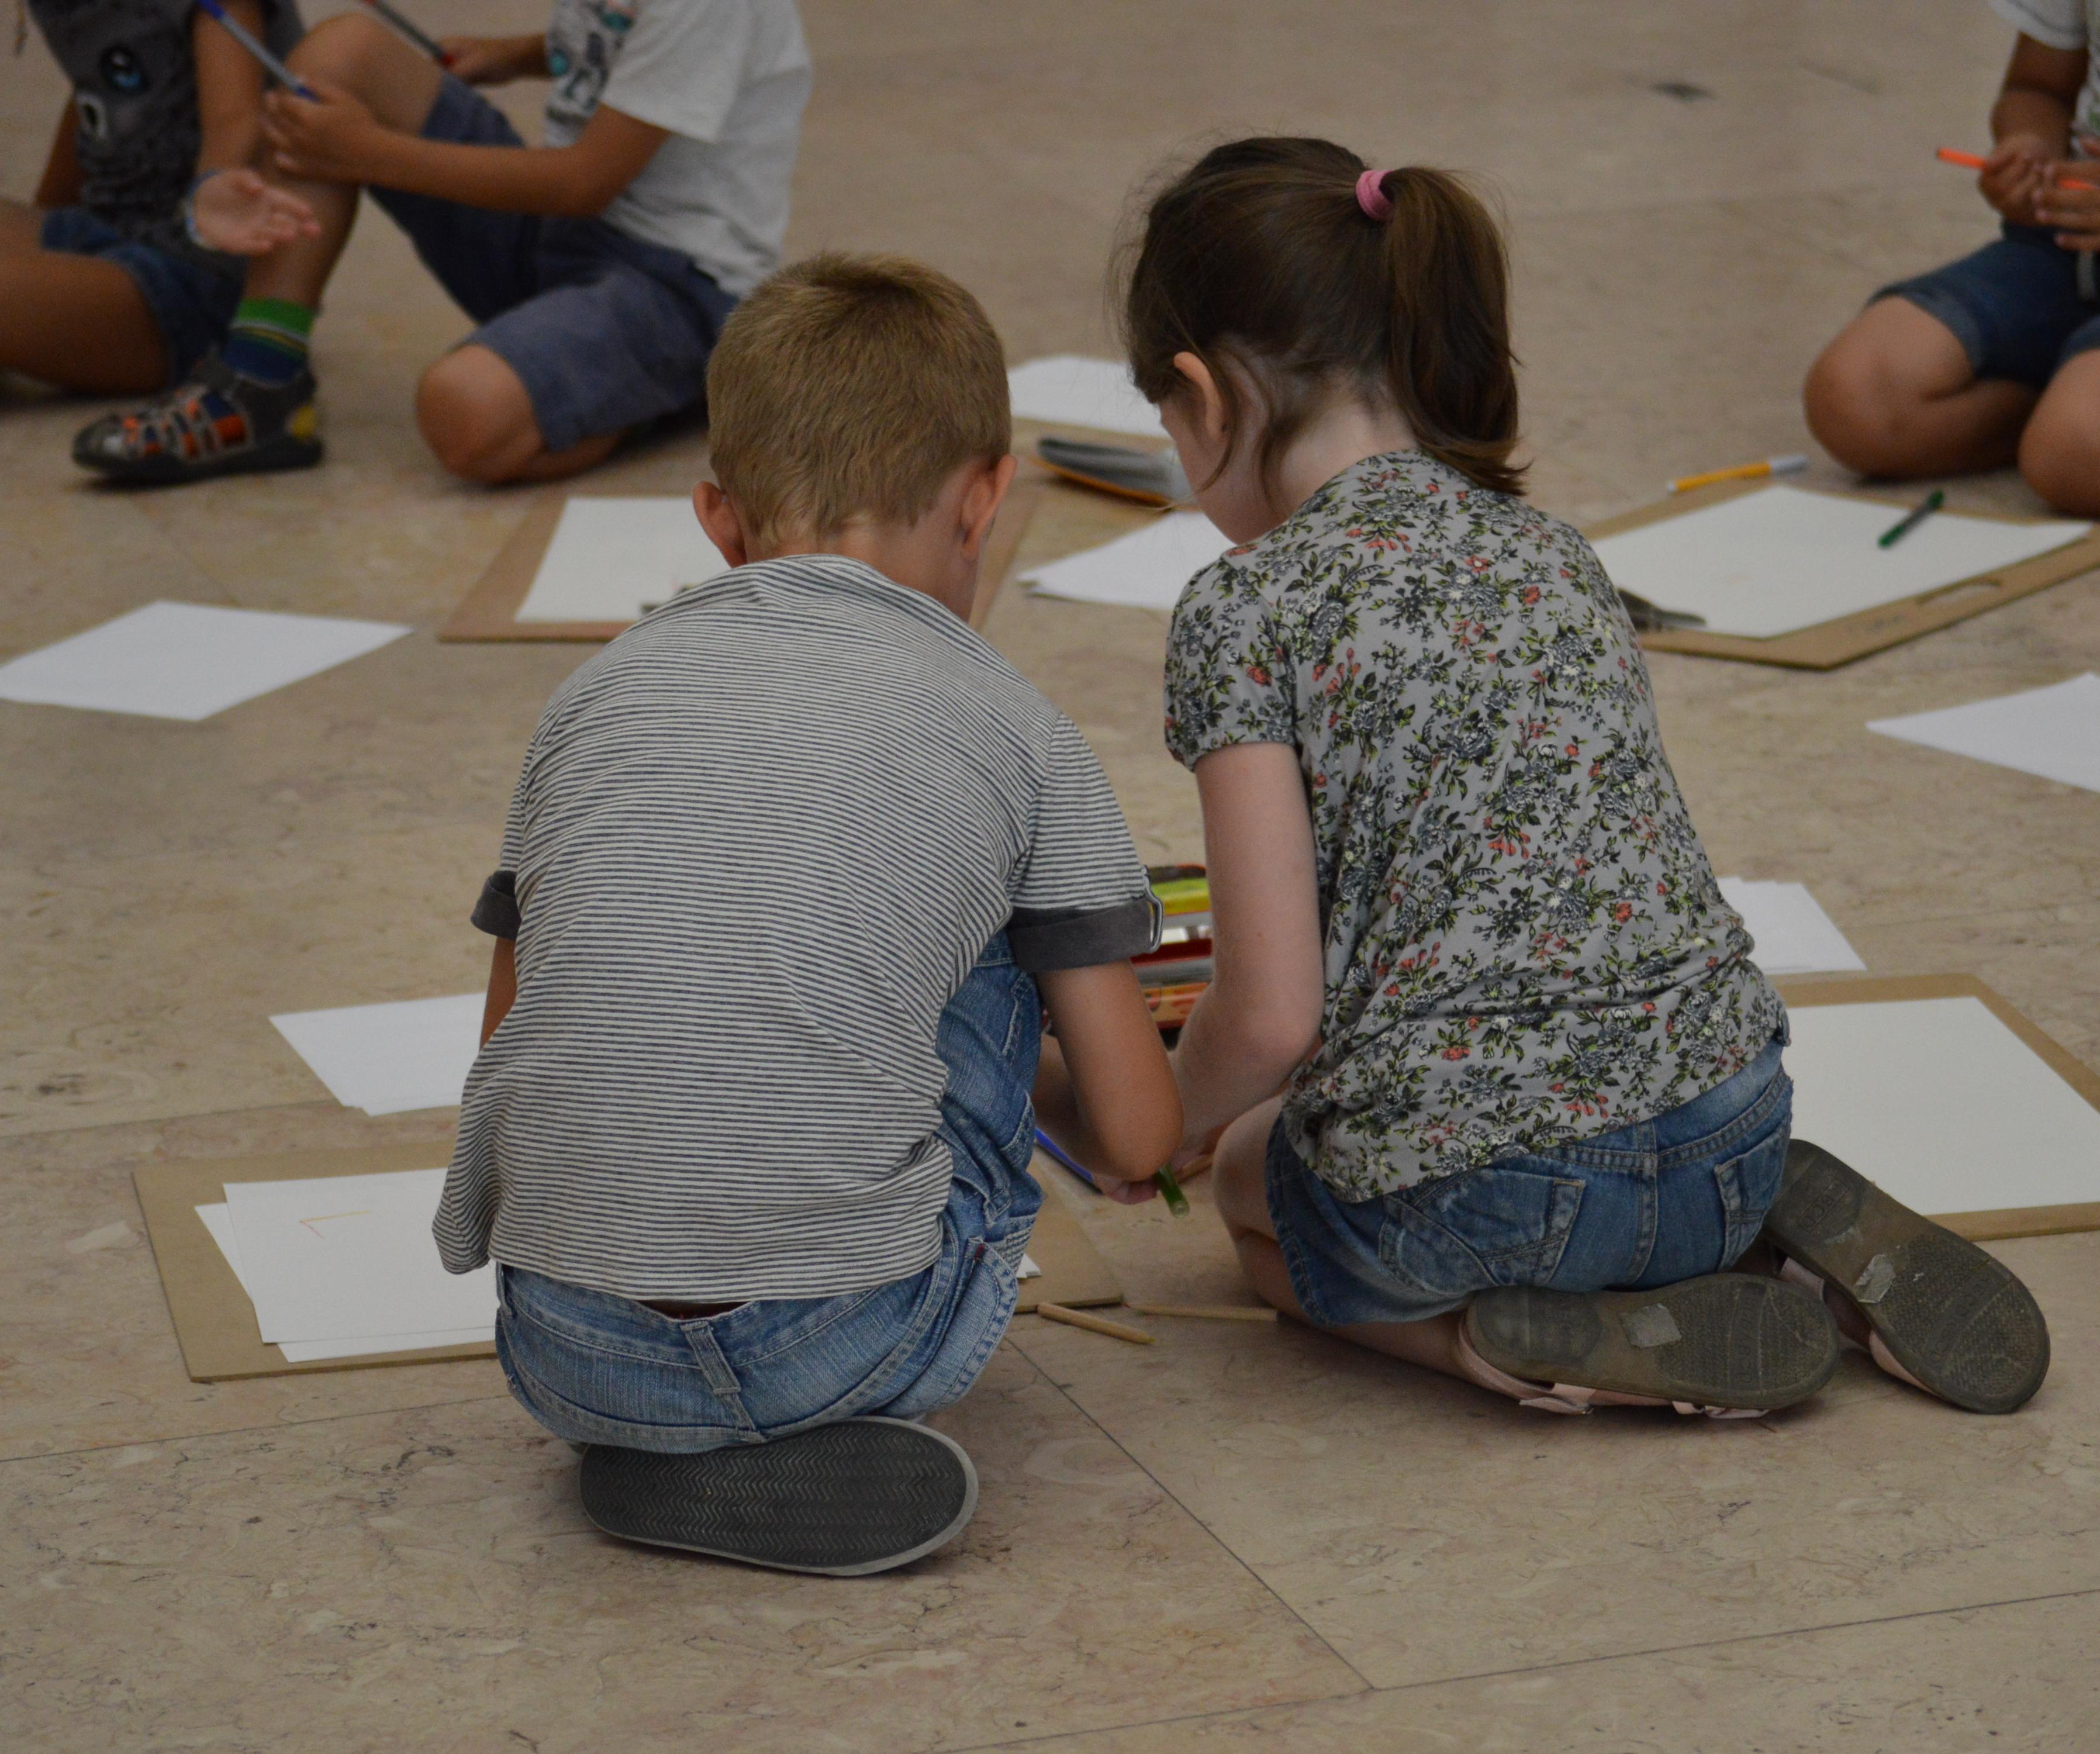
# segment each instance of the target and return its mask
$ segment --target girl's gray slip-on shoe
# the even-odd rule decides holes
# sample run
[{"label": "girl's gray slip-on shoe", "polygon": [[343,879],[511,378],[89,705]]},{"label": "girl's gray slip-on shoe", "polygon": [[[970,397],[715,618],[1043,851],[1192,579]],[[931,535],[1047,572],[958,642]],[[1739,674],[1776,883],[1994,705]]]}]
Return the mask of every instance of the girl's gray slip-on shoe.
[{"label": "girl's gray slip-on shoe", "polygon": [[1764,1239],[1855,1309],[1900,1375],[1955,1406],[1983,1413],[2010,1413],[2032,1397],[2048,1372],[2050,1350],[2046,1320],[2032,1295],[2013,1273],[1977,1244],[1907,1208],[1824,1148],[1797,1138],[1789,1146],[1780,1193],[1766,1219]]},{"label": "girl's gray slip-on shoe", "polygon": [[668,1454],[594,1444],[584,1455],[580,1482],[585,1513],[599,1529],[626,1540],[692,1551],[775,1569],[845,1576],[866,1575],[904,1565],[944,1545],[967,1525],[976,1507],[978,1482],[970,1458],[954,1441],[917,1423],[880,1417],[848,1419],[761,1443],[736,1445],[696,1454]]}]

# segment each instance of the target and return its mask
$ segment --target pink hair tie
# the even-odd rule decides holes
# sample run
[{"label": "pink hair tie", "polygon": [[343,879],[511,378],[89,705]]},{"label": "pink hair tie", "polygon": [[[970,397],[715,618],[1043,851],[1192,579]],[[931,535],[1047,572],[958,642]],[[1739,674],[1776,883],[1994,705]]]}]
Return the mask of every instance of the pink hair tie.
[{"label": "pink hair tie", "polygon": [[1392,201],[1381,186],[1388,172],[1374,169],[1365,170],[1357,179],[1355,188],[1356,200],[1361,211],[1374,222],[1383,223],[1391,217],[1393,209]]}]

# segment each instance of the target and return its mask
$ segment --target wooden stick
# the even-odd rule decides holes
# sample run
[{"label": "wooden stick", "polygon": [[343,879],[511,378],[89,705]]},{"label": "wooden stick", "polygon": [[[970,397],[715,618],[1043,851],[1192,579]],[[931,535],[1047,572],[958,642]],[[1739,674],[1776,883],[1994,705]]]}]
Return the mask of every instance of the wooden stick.
[{"label": "wooden stick", "polygon": [[1135,1344],[1149,1345],[1155,1343],[1155,1336],[1132,1327],[1053,1303],[1045,1302],[1037,1305],[1036,1314],[1049,1319]]},{"label": "wooden stick", "polygon": [[1127,1306],[1135,1313],[1153,1316],[1273,1323],[1277,1318],[1277,1311],[1267,1306],[1186,1306],[1132,1303]]}]

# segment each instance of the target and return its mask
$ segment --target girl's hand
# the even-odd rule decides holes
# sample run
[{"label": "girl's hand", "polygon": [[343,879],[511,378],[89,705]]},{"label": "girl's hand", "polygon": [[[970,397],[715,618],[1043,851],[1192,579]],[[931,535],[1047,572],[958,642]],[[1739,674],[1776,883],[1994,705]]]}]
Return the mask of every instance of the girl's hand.
[{"label": "girl's hand", "polygon": [[1115,1203],[1134,1206],[1159,1197],[1159,1191],[1155,1182],[1150,1178],[1136,1182],[1123,1182],[1104,1176],[1096,1176],[1096,1185],[1104,1195]]},{"label": "girl's hand", "polygon": [[1999,140],[1979,175],[1978,188],[1991,206],[2014,223],[2032,226],[2045,223],[2036,213],[2036,200],[2045,189],[2055,152],[2048,144],[2034,136],[2013,135]]},{"label": "girl's hand", "polygon": [[262,255],[286,243],[320,235],[320,228],[308,204],[293,194],[273,186],[251,169],[236,168],[214,172],[197,185],[190,201],[196,235],[207,247],[227,254],[250,257]]},{"label": "girl's hand", "polygon": [[359,99],[346,91],[309,74],[304,82],[315,95],[310,99],[282,90],[271,91],[265,100],[263,129],[274,168],[284,175],[311,180],[355,183],[368,180],[375,143],[383,141],[388,132]]}]

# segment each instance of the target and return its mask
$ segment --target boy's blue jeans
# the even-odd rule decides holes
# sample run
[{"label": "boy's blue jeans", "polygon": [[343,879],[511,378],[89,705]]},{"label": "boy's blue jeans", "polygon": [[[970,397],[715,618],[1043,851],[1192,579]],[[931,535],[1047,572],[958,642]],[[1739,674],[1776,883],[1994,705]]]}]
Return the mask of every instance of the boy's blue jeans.
[{"label": "boy's blue jeans", "polygon": [[825,1422],[868,1414],[914,1418],[959,1400],[984,1368],[1013,1314],[1017,1270],[1043,1195],[1028,1173],[1035,1125],[1030,1097],[1040,1043],[1040,1004],[1033,979],[1013,964],[1003,933],[995,937],[941,1018],[938,1040],[948,1079],[939,1129],[955,1163],[938,1259],[921,1273],[883,1286],[825,1298],[752,1301],[717,1316],[682,1321],[630,1300],[500,1266],[496,1350],[514,1396],[543,1425],[571,1442],[688,1453],[776,1438]]}]

